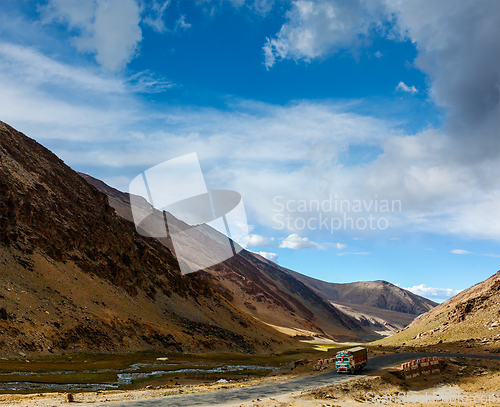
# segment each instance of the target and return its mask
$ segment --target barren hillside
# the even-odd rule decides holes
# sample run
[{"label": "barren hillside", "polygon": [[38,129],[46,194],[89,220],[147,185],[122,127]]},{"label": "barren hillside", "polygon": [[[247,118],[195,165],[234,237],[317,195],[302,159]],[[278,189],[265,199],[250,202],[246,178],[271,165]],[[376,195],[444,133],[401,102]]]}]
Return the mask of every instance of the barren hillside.
[{"label": "barren hillside", "polygon": [[119,216],[108,204],[107,197],[92,186],[47,149],[0,121],[0,352],[6,354],[14,352],[109,351],[156,349],[203,351],[226,350],[253,352],[291,345],[289,338],[236,308],[209,284],[202,272],[184,276],[179,271],[177,261],[168,248],[156,240],[138,235],[133,224]]},{"label": "barren hillside", "polygon": [[[320,336],[341,340],[375,339],[380,336],[358,322],[356,318],[351,317],[338,310],[320,295],[280,266],[246,250],[242,250],[239,254],[208,269],[204,276],[211,286],[237,308],[270,325],[293,336],[303,337]],[[217,258],[220,251],[225,249],[220,245],[219,232],[207,226],[201,229],[196,238],[181,243],[193,248],[189,260],[192,264],[203,263],[207,257]],[[80,174],[91,184],[108,195],[110,205],[125,219],[132,220],[128,193],[123,193],[88,175]],[[178,220],[167,214],[169,221],[169,229],[174,232],[186,227]],[[168,239],[159,239],[165,246],[172,248],[172,242]],[[162,213],[155,215],[162,219]],[[144,206],[150,205],[144,200]]]},{"label": "barren hillside", "polygon": [[297,278],[309,286],[329,300],[337,303],[367,306],[378,308],[409,314],[418,315],[428,311],[435,307],[437,303],[425,298],[412,293],[386,281],[379,280],[375,281],[366,281],[342,284],[338,283],[330,283],[319,280],[292,272]]},{"label": "barren hillside", "polygon": [[411,325],[392,336],[378,342],[385,345],[391,345],[424,346],[442,343],[457,343],[464,347],[470,348],[480,344],[484,347],[492,346],[492,349],[500,349],[500,271],[488,279],[458,294],[415,320]]}]

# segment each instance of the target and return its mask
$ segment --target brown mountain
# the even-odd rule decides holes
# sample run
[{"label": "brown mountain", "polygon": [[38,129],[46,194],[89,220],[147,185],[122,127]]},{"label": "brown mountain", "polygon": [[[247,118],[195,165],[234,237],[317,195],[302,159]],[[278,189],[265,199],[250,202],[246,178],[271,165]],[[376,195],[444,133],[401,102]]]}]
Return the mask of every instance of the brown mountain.
[{"label": "brown mountain", "polygon": [[437,304],[425,298],[414,294],[385,281],[368,281],[342,284],[336,283],[330,283],[319,280],[290,271],[292,275],[329,301],[336,308],[355,319],[365,328],[379,335],[387,336],[408,325],[419,315],[433,308]]},{"label": "brown mountain", "polygon": [[476,342],[500,351],[500,270],[492,277],[465,290],[416,319],[411,325],[392,336],[381,341],[379,343],[390,345],[425,346],[441,343],[461,343],[465,347],[474,347]]},{"label": "brown mountain", "polygon": [[[389,335],[411,323],[416,316],[432,308],[436,303],[386,282],[381,281],[344,284],[327,283],[284,268],[256,254],[243,250],[240,254],[209,269],[209,280],[238,308],[244,310],[256,318],[292,335],[304,336],[319,335],[339,339],[362,339],[367,340]],[[209,227],[202,229],[196,240],[186,237],[185,245],[193,248],[191,257],[188,261],[194,265],[202,263],[207,257],[214,258],[222,249],[218,232]],[[132,221],[132,216],[128,194],[121,192],[86,174],[80,174],[91,184],[108,195],[110,204],[124,218]],[[173,232],[186,227],[181,222],[170,216],[169,221]],[[173,248],[170,239],[159,239],[168,247]],[[150,204],[143,200],[144,210],[150,209]],[[163,215],[159,212],[155,215],[160,221]]]},{"label": "brown mountain", "polygon": [[[254,352],[286,347],[297,344],[290,336],[320,335],[340,339],[356,340],[371,335],[356,320],[344,314],[286,271],[246,251],[205,271],[182,276],[169,239],[157,239],[140,236],[130,220],[129,197],[95,180],[87,179],[109,194],[115,210],[109,205],[107,197],[45,148],[8,125],[0,122],[0,332],[1,352],[118,351],[157,349],[187,351],[231,350],[241,352]],[[188,261],[195,264],[206,256],[217,259],[220,248],[219,232],[207,227],[194,240],[184,242],[195,247]],[[170,216],[168,225],[174,229],[186,227],[183,223]]]},{"label": "brown mountain", "polygon": [[[289,335],[303,337],[320,336],[343,340],[355,340],[380,337],[376,333],[359,323],[357,319],[344,314],[309,287],[294,276],[291,272],[249,251],[242,250],[239,254],[208,269],[206,275],[207,280],[214,289],[220,293],[237,308]],[[222,245],[219,232],[209,227],[201,228],[195,240],[185,235],[184,245],[191,247],[191,256],[187,261],[193,265],[202,264],[208,258],[217,258],[219,253],[225,249]],[[110,205],[125,219],[132,221],[129,196],[86,174],[79,174],[91,184],[108,195]],[[169,219],[169,228],[173,233],[186,227],[184,223],[168,215]],[[159,239],[166,247],[173,248],[170,239]],[[163,214],[157,211],[155,215],[159,220],[163,219]],[[150,204],[143,200],[145,210],[150,208]]]},{"label": "brown mountain", "polygon": [[0,353],[18,352],[77,351],[119,351],[149,349],[192,350],[202,351],[225,350],[251,352],[293,345],[291,339],[235,307],[217,290],[204,273],[181,274],[175,257],[168,248],[155,239],[143,237],[136,233],[134,225],[120,216],[109,206],[107,197],[92,186],[48,150],[8,125],[0,123]]},{"label": "brown mountain", "polygon": [[352,305],[359,305],[383,309],[416,316],[433,309],[438,304],[430,300],[415,294],[409,291],[396,286],[386,281],[379,280],[375,281],[367,281],[341,284],[339,283],[330,283],[326,282],[302,275],[298,273],[294,273],[295,277],[329,300],[336,303]]}]

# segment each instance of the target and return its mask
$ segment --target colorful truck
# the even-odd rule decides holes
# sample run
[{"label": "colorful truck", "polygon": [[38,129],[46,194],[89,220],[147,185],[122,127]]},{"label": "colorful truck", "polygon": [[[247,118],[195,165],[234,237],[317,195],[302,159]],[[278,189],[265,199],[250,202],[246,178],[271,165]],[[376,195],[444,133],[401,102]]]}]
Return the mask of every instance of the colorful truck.
[{"label": "colorful truck", "polygon": [[340,351],[336,354],[335,359],[335,367],[338,373],[349,373],[353,374],[357,370],[363,370],[367,362],[367,349],[363,347],[355,347],[346,350]]}]

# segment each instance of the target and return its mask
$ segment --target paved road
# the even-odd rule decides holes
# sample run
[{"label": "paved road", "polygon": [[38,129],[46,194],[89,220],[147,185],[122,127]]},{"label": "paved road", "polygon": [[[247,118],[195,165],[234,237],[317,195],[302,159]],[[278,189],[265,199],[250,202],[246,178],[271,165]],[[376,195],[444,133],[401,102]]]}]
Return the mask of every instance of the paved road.
[{"label": "paved road", "polygon": [[[301,377],[275,383],[241,387],[204,393],[173,396],[148,400],[101,404],[110,407],[134,407],[143,406],[150,407],[165,406],[172,407],[209,406],[230,403],[236,403],[254,400],[258,398],[267,398],[283,394],[336,383],[352,378],[352,375],[342,375],[331,369],[313,376]],[[447,357],[460,357],[490,359],[500,359],[500,356],[441,353],[397,353],[381,355],[370,358],[365,369],[365,373],[375,372],[383,368],[392,366],[415,359],[432,356]]]}]

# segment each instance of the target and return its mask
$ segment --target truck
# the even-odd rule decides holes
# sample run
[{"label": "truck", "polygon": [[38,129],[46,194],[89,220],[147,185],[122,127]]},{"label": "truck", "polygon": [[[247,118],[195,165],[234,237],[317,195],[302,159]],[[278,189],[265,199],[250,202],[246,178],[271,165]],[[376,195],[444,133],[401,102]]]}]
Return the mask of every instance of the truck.
[{"label": "truck", "polygon": [[363,370],[367,362],[367,349],[363,347],[355,347],[349,349],[340,351],[336,353],[335,360],[335,367],[338,373],[349,373],[353,374],[357,370]]}]

